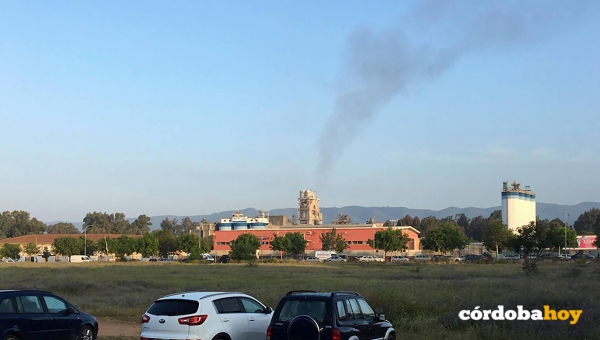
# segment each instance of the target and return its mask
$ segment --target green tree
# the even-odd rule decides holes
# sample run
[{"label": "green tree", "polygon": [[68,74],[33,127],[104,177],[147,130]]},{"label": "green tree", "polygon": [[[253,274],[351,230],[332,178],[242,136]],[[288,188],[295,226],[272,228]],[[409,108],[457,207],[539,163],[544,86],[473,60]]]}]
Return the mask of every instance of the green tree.
[{"label": "green tree", "polygon": [[87,227],[88,228],[86,233],[91,234],[108,234],[123,233],[124,231],[119,231],[123,226],[126,230],[128,227],[123,225],[128,223],[124,218],[124,214],[117,213],[116,215],[112,214],[97,212],[87,213],[83,220],[82,231]]},{"label": "green tree", "polygon": [[42,222],[35,218],[31,218],[29,213],[25,211],[16,211],[16,210],[10,213],[6,211],[3,215],[2,229],[8,228],[2,232],[9,238],[16,237],[26,235],[30,233],[41,234],[47,231],[47,226]]},{"label": "green tree", "polygon": [[502,210],[494,210],[490,215],[488,219],[488,221],[495,220],[502,220]]},{"label": "green tree", "polygon": [[[547,248],[547,237],[545,228],[537,225],[533,220],[529,225],[523,226],[517,229],[517,235],[511,239],[509,246],[513,248],[517,252],[522,252],[524,260],[523,269],[527,275],[537,270],[537,259],[542,249]],[[534,259],[530,259],[530,254],[534,254],[538,255]]]},{"label": "green tree", "polygon": [[483,235],[483,244],[487,249],[496,249],[496,258],[500,249],[501,250],[508,246],[508,243],[512,233],[505,224],[502,223],[502,220],[496,219],[492,219],[484,226]]},{"label": "green tree", "polygon": [[169,231],[175,236],[179,236],[183,234],[183,229],[176,218],[172,220],[171,220],[167,217],[160,223],[161,230],[165,231]]},{"label": "green tree", "polygon": [[156,235],[158,240],[158,250],[159,255],[163,258],[167,258],[171,254],[177,251],[178,247],[178,243],[177,238],[170,229],[165,229],[161,230],[156,230],[151,232]]},{"label": "green tree", "polygon": [[579,235],[591,235],[595,234],[594,226],[597,219],[600,214],[600,209],[596,208],[591,208],[590,210],[585,212],[578,217],[573,226]]},{"label": "green tree", "polygon": [[334,250],[338,253],[342,253],[348,246],[342,234],[338,234],[336,228],[332,228],[330,232],[322,233],[319,238],[322,244],[322,250],[326,251],[330,251]]},{"label": "green tree", "polygon": [[300,232],[296,232],[292,233],[286,233],[285,237],[289,239],[290,244],[290,248],[288,253],[292,255],[293,256],[297,256],[303,254],[305,252],[308,242]]},{"label": "green tree", "polygon": [[369,240],[369,245],[374,249],[379,249],[384,251],[384,259],[388,252],[399,251],[404,251],[408,248],[407,244],[409,241],[408,235],[403,233],[401,229],[396,229],[389,227],[385,230],[376,232],[374,236],[374,240]]},{"label": "green tree", "polygon": [[51,246],[54,254],[59,254],[63,256],[69,256],[76,254],[80,254],[81,246],[79,242],[76,238],[69,236],[64,237],[59,237],[54,240]]},{"label": "green tree", "polygon": [[50,249],[49,251],[48,247],[44,247],[43,254],[42,256],[46,262],[48,262],[48,258],[51,256]]},{"label": "green tree", "polygon": [[127,234],[142,235],[147,232],[150,232],[151,230],[150,226],[152,226],[152,224],[151,220],[148,216],[144,215],[139,215],[137,219],[133,222],[132,222],[130,226],[129,231]]},{"label": "green tree", "polygon": [[595,240],[594,245],[598,248],[600,248],[600,214],[596,219],[594,226],[595,233],[596,237],[596,242]]},{"label": "green tree", "polygon": [[413,218],[413,222],[412,226],[416,229],[420,231],[421,220],[420,219],[418,216],[416,216]]},{"label": "green tree", "polygon": [[48,226],[47,234],[79,234],[80,232],[72,223],[68,223],[61,222]]},{"label": "green tree", "polygon": [[455,216],[457,224],[461,227],[466,231],[468,228],[470,223],[470,219],[466,217],[467,216],[463,213],[460,213]]},{"label": "green tree", "polygon": [[290,251],[291,247],[291,242],[289,238],[284,236],[280,237],[276,235],[270,243],[270,246],[272,250],[279,251],[282,258],[283,254],[284,251],[287,255]]},{"label": "green tree", "polygon": [[458,249],[463,249],[468,245],[469,241],[468,237],[464,233],[459,226],[451,222],[446,222],[440,227],[429,233],[422,241],[423,247],[425,249],[437,251],[444,253]]},{"label": "green tree", "polygon": [[26,244],[25,248],[25,252],[28,256],[37,255],[39,252],[40,248],[33,242],[30,242]]},{"label": "green tree", "polygon": [[199,260],[202,254],[197,244],[192,247],[191,247],[189,252],[188,255],[188,260],[192,261],[195,260]]},{"label": "green tree", "polygon": [[[181,222],[182,232],[184,234],[194,233],[196,230],[196,225],[189,217],[185,217]],[[195,233],[198,234],[198,232]]]},{"label": "green tree", "polygon": [[[96,251],[103,254],[107,255],[115,252],[117,246],[116,241],[110,238],[105,236],[97,242],[95,242],[90,248],[89,244],[90,240],[87,241],[87,248],[88,246],[87,255],[92,254]],[[81,249],[84,249],[84,238],[80,236],[80,241]],[[91,248],[91,252],[90,251]]]},{"label": "green tree", "polygon": [[111,252],[116,256],[122,259],[126,256],[132,254],[136,252],[137,244],[137,239],[133,238],[126,235],[122,235],[114,240],[114,245]]},{"label": "green tree", "polygon": [[257,236],[249,233],[244,233],[238,236],[236,240],[232,241],[231,248],[231,258],[235,260],[251,260],[256,258],[256,252],[260,247],[261,243]]},{"label": "green tree", "polygon": [[197,235],[193,234],[186,234],[182,235],[177,238],[178,246],[178,250],[188,253],[190,253],[192,248],[194,247],[198,248],[199,246],[199,238]]},{"label": "green tree", "polygon": [[421,237],[424,237],[428,235],[428,233],[440,227],[440,221],[435,218],[436,217],[430,216],[425,218],[420,222],[419,232],[420,230],[421,234]]},{"label": "green tree", "polygon": [[142,239],[139,246],[139,251],[142,255],[144,257],[158,256],[159,252],[159,243],[158,236],[154,233],[147,232],[143,234]]},{"label": "green tree", "polygon": [[488,220],[482,217],[482,216],[479,216],[472,218],[469,224],[468,228],[465,229],[465,231],[466,235],[474,240],[478,241],[482,241],[483,239],[483,231],[488,221]]},{"label": "green tree", "polygon": [[1,255],[6,258],[10,258],[14,260],[18,260],[20,258],[21,248],[18,244],[15,244],[5,243],[0,251]]},{"label": "green tree", "polygon": [[405,226],[410,226],[414,227],[413,222],[414,224],[414,222],[413,218],[409,215],[406,215],[401,221],[402,224],[400,225]]},{"label": "green tree", "polygon": [[[565,243],[569,247],[577,247],[577,232],[569,228],[563,226],[559,223],[552,221],[549,225],[546,235],[546,244],[549,248],[560,251],[560,249],[565,247]],[[565,234],[566,236],[566,243],[565,240]]]},{"label": "green tree", "polygon": [[97,251],[98,251],[105,247],[103,247],[99,244],[88,238],[84,235],[82,235],[77,239],[78,243],[78,249],[76,253],[74,253],[74,255],[83,254],[92,255]]}]

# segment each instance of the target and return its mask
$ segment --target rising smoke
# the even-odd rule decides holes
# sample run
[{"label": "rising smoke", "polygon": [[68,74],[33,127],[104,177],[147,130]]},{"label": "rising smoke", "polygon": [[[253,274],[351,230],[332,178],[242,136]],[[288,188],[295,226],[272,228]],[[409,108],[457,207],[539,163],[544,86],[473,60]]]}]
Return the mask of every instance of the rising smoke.
[{"label": "rising smoke", "polygon": [[360,127],[371,121],[384,106],[408,87],[416,84],[435,80],[465,55],[480,52],[502,52],[518,47],[526,47],[560,33],[573,24],[580,15],[592,2],[574,1],[513,2],[507,1],[440,1],[419,2],[407,19],[387,30],[376,32],[367,28],[357,29],[348,37],[344,77],[352,84],[352,90],[345,91],[336,98],[334,112],[325,124],[318,141],[319,153],[318,176],[320,181],[327,176],[331,166],[357,135]]}]

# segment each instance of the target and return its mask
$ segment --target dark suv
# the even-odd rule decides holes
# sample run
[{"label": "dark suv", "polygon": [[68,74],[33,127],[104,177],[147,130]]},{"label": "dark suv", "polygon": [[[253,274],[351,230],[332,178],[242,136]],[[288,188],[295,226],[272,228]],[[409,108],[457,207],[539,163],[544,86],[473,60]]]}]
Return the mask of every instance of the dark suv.
[{"label": "dark suv", "polygon": [[356,292],[326,292],[304,291],[290,291],[280,301],[274,313],[267,331],[267,340],[353,340],[375,339],[396,340],[396,334],[391,323],[385,319],[385,315],[375,313],[364,298]]},{"label": "dark suv", "polygon": [[94,317],[79,310],[65,300],[49,292],[39,291],[0,290],[0,339],[8,340],[31,339],[65,339],[92,340],[96,338],[98,331],[98,323]]}]

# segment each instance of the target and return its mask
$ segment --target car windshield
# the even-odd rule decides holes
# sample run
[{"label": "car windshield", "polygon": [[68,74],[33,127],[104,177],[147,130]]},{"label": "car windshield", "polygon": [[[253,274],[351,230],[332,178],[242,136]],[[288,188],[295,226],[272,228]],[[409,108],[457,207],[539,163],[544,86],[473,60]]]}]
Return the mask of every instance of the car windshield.
[{"label": "car windshield", "polygon": [[326,302],[317,300],[287,300],[283,306],[280,313],[278,321],[290,321],[297,316],[302,315],[309,315],[318,322],[321,323],[323,322],[326,312]]},{"label": "car windshield", "polygon": [[148,309],[148,313],[154,315],[174,316],[194,314],[197,311],[199,306],[199,302],[190,300],[184,300],[168,299],[166,300],[158,300]]}]

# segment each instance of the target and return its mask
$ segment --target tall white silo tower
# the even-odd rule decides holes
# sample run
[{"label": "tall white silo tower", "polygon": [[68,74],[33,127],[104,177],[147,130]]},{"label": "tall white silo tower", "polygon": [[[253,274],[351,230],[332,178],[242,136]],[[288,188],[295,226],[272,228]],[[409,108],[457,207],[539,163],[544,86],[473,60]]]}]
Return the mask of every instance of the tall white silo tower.
[{"label": "tall white silo tower", "polygon": [[503,223],[507,225],[509,229],[515,232],[520,227],[528,224],[532,221],[536,222],[536,195],[532,192],[528,186],[523,189],[520,188],[520,184],[514,181],[510,188],[507,182],[503,182],[502,197],[502,215]]}]

